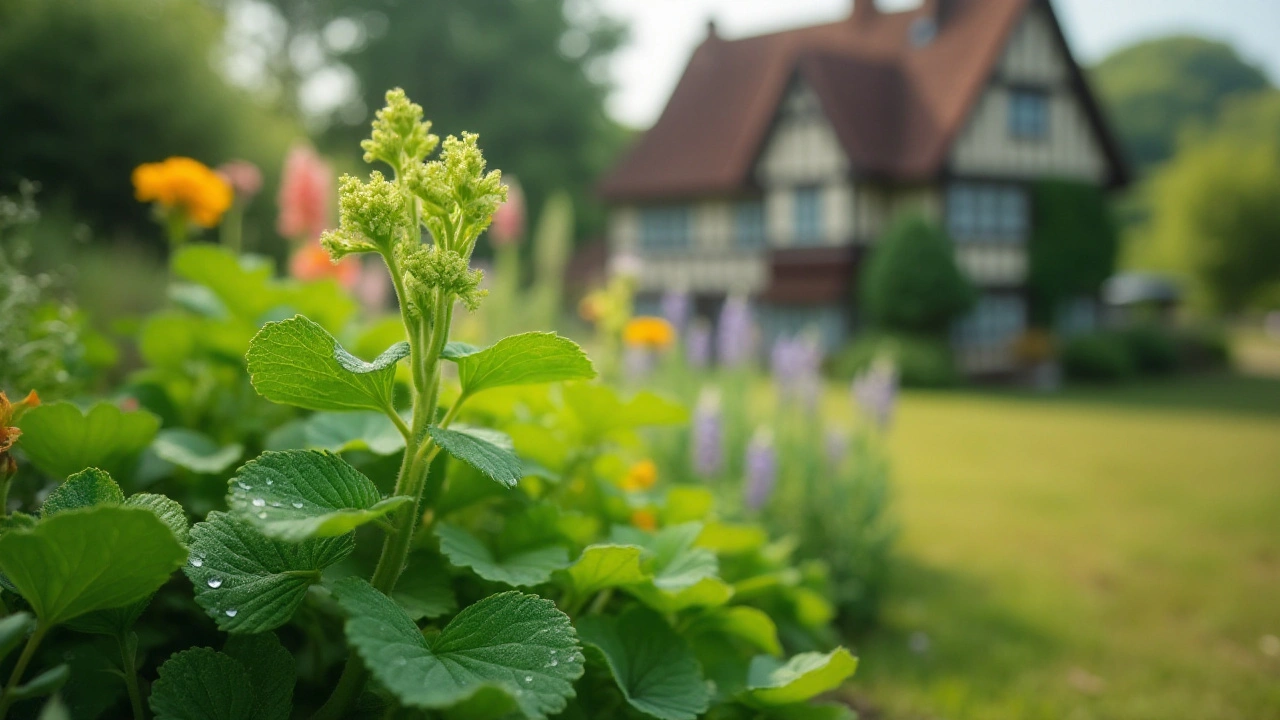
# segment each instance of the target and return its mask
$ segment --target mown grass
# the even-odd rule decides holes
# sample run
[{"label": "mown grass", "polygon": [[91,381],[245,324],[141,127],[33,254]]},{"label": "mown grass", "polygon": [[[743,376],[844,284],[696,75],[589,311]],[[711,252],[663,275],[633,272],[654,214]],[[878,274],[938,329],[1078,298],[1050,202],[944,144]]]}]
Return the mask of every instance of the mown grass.
[{"label": "mown grass", "polygon": [[894,462],[898,513],[903,528],[899,568],[882,628],[858,644],[862,662],[853,692],[885,718],[945,718],[949,720],[1027,718],[1192,720],[1280,718],[1280,657],[1264,636],[1280,636],[1280,380],[1207,379],[1142,385],[1124,389],[1071,391],[1047,400],[1009,394],[907,394],[888,442]]}]

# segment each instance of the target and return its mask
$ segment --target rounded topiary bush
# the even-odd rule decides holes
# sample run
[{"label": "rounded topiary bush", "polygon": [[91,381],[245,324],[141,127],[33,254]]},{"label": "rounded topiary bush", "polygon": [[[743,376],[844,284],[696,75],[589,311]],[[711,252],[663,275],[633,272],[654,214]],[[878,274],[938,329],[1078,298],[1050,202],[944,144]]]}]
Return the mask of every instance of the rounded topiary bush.
[{"label": "rounded topiary bush", "polygon": [[1124,339],[1115,333],[1096,333],[1078,336],[1067,341],[1063,348],[1061,358],[1065,374],[1069,379],[1094,382],[1113,382],[1132,377],[1135,373],[1135,362]]},{"label": "rounded topiary bush", "polygon": [[1172,333],[1165,328],[1152,324],[1141,324],[1125,329],[1121,334],[1136,371],[1143,374],[1161,375],[1172,373],[1179,369],[1179,350]]}]

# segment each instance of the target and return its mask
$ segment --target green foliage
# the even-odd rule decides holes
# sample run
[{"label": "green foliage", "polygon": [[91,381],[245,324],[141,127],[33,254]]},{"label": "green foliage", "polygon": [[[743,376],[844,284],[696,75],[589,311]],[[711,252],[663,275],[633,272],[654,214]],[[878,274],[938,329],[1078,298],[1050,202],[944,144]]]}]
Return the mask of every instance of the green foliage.
[{"label": "green foliage", "polygon": [[255,389],[264,397],[275,402],[315,410],[344,410],[365,409],[381,411],[393,407],[392,393],[395,376],[395,363],[409,355],[408,343],[395,344],[372,362],[364,362],[346,352],[323,327],[301,315],[288,320],[266,324],[251,342],[247,356],[248,370]]},{"label": "green foliage", "polygon": [[767,706],[782,706],[806,701],[836,688],[856,669],[857,661],[847,650],[841,648],[827,653],[806,653],[798,655],[783,663],[770,656],[759,656],[752,661],[749,676],[748,693],[752,702]]},{"label": "green foliage", "polygon": [[354,548],[354,539],[349,535],[290,542],[270,539],[257,532],[251,524],[225,513],[215,512],[191,528],[190,544],[191,561],[183,568],[195,590],[196,601],[224,631],[236,633],[259,633],[275,629],[288,621],[302,602],[309,587],[319,581],[322,570],[347,556]]},{"label": "green foliage", "polygon": [[59,402],[33,408],[22,416],[20,426],[23,431],[22,449],[25,455],[42,471],[54,477],[64,478],[87,467],[100,467],[116,475],[131,469],[131,464],[156,435],[160,422],[153,414],[143,411],[126,412],[108,402],[98,402],[85,413],[69,402]]},{"label": "green foliage", "polygon": [[195,648],[174,654],[159,669],[159,676],[150,695],[150,706],[158,720],[189,720],[193,718],[206,718],[222,720],[286,720],[290,717],[295,680],[294,660],[272,633],[230,637],[222,653],[206,648]]},{"label": "green foliage", "polygon": [[648,579],[648,575],[640,568],[643,550],[640,546],[600,544],[586,547],[579,558],[568,568],[567,573],[572,588],[579,597],[586,597],[609,588],[637,585]]},{"label": "green foliage", "polygon": [[510,437],[498,431],[482,428],[455,426],[452,430],[436,427],[429,428],[430,437],[442,448],[452,456],[467,463],[491,479],[507,487],[514,487],[524,474],[524,467],[515,453]]},{"label": "green foliage", "polygon": [[556,538],[543,538],[545,545],[531,547],[527,544],[516,547],[508,548],[508,552],[496,552],[488,547],[483,541],[462,528],[443,522],[436,526],[435,532],[440,541],[440,549],[453,565],[468,568],[484,579],[516,587],[539,585],[548,582],[555,571],[563,569],[569,565],[568,552],[563,546],[555,543]]},{"label": "green foliage", "polygon": [[151,446],[152,450],[159,458],[196,473],[205,474],[219,474],[233,465],[243,456],[244,447],[238,443],[222,445],[200,432],[184,428],[174,428],[160,431]]},{"label": "green foliage", "polygon": [[662,617],[644,607],[634,606],[614,617],[589,616],[580,620],[576,626],[584,642],[602,653],[627,702],[646,715],[663,720],[692,720],[708,709],[711,694],[701,674],[701,668],[688,643],[669,627]]},{"label": "green foliage", "polygon": [[929,388],[950,387],[959,383],[961,379],[955,367],[949,341],[902,334],[867,333],[857,338],[829,360],[829,373],[837,379],[850,380],[873,366],[878,358],[887,357],[893,359],[903,386]]},{"label": "green foliage", "polygon": [[1143,192],[1150,222],[1138,232],[1128,252],[1127,265],[1170,272],[1190,281],[1191,302],[1206,310],[1237,312],[1260,303],[1268,290],[1280,281],[1280,247],[1273,241],[1280,231],[1280,216],[1274,211],[1280,201],[1280,92],[1273,90],[1228,103],[1219,121],[1205,132],[1186,135],[1177,155],[1154,174]]},{"label": "green foliage", "polygon": [[163,584],[186,557],[186,551],[163,522],[148,509],[105,505],[62,512],[42,520],[31,529],[10,531],[0,537],[0,568],[32,608],[43,628],[57,625],[95,610],[123,606],[147,597]]},{"label": "green foliage", "polygon": [[1115,333],[1095,333],[1070,338],[1062,348],[1061,359],[1065,374],[1072,379],[1094,382],[1113,382],[1130,378],[1135,372],[1134,360],[1123,337]]},{"label": "green foliage", "polygon": [[970,309],[975,299],[975,291],[955,263],[953,245],[943,232],[923,217],[915,214],[907,214],[896,218],[872,253],[862,277],[860,294],[862,306],[871,322],[882,330],[940,336],[957,319]]},{"label": "green foliage", "polygon": [[332,588],[347,615],[347,637],[380,682],[407,706],[429,709],[449,707],[470,698],[485,687],[493,687],[513,697],[526,717],[540,719],[563,710],[574,693],[572,683],[583,674],[583,658],[570,620],[549,601],[516,592],[494,594],[465,609],[429,641],[397,604],[360,579],[345,579]]},{"label": "green foliage", "polygon": [[413,499],[402,496],[385,499],[369,479],[336,455],[324,452],[295,450],[282,452],[266,452],[240,469],[231,484],[227,503],[232,512],[254,525],[266,536],[289,541],[345,535],[360,526],[379,519]]},{"label": "green foliage", "polygon": [[1140,323],[1124,329],[1119,333],[1125,343],[1135,369],[1138,373],[1159,375],[1168,374],[1177,370],[1179,365],[1179,352],[1174,336],[1165,328],[1152,323]]},{"label": "green foliage", "polygon": [[0,146],[0,166],[5,168],[4,184],[23,177],[40,182],[51,196],[69,198],[76,213],[100,227],[127,227],[149,234],[155,232],[143,206],[135,201],[128,177],[136,165],[175,155],[191,156],[213,165],[235,157],[248,158],[273,173],[297,129],[262,110],[250,96],[229,86],[209,61],[222,37],[222,19],[201,3],[172,0],[141,4],[128,0],[6,0],[0,29],[0,74],[13,79],[0,99],[0,136],[15,139]]},{"label": "green foliage", "polygon": [[1074,298],[1095,296],[1103,281],[1114,273],[1118,248],[1118,233],[1103,191],[1094,184],[1063,180],[1045,180],[1034,184],[1032,195],[1034,225],[1028,248],[1028,286],[1031,296],[1030,311],[1033,321],[1043,326],[1053,326],[1055,312],[1061,304]]},{"label": "green foliage", "polygon": [[1143,169],[1152,168],[1173,156],[1179,134],[1189,127],[1212,123],[1229,97],[1267,88],[1270,84],[1262,70],[1245,62],[1229,44],[1188,36],[1155,39],[1125,48],[1103,60],[1092,72],[1093,80],[1129,158]]},{"label": "green foliage", "polygon": [[551,333],[533,332],[508,337],[483,350],[457,347],[445,357],[457,363],[463,395],[470,395],[487,389],[516,385],[594,379],[596,373],[589,359],[576,343]]}]

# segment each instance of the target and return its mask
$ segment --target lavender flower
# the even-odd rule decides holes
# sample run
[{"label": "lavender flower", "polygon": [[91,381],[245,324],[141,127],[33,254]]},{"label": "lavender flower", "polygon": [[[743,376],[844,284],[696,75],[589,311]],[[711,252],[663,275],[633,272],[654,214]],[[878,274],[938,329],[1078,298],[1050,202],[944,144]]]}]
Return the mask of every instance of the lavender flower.
[{"label": "lavender flower", "polygon": [[796,401],[810,409],[816,409],[821,389],[821,380],[820,369],[822,357],[821,348],[813,336],[797,336],[789,338],[782,336],[777,339],[771,352],[771,369],[775,385],[783,399]]},{"label": "lavender flower", "polygon": [[851,389],[854,401],[862,410],[869,417],[882,429],[887,429],[892,418],[898,392],[899,377],[896,365],[888,357],[881,357],[876,359],[868,369],[858,375],[853,381]]},{"label": "lavender flower", "polygon": [[730,368],[737,367],[749,362],[754,351],[755,339],[755,327],[752,312],[746,297],[734,294],[726,299],[720,315],[717,331],[717,350],[719,363],[724,367]]},{"label": "lavender flower", "polygon": [[702,478],[713,478],[720,474],[724,465],[724,428],[718,392],[705,387],[699,397],[694,413],[692,426],[693,436],[693,462],[695,473]]},{"label": "lavender flower", "polygon": [[685,344],[686,360],[689,366],[699,370],[705,368],[711,363],[712,347],[712,330],[709,322],[701,318],[695,318],[686,331]]},{"label": "lavender flower", "polygon": [[765,428],[759,428],[753,435],[746,448],[746,481],[744,496],[745,504],[752,510],[759,510],[766,504],[773,492],[777,479],[777,456],[771,432]]},{"label": "lavender flower", "polygon": [[661,301],[662,316],[679,332],[683,331],[689,321],[692,309],[692,301],[689,292],[670,290],[663,294]]}]

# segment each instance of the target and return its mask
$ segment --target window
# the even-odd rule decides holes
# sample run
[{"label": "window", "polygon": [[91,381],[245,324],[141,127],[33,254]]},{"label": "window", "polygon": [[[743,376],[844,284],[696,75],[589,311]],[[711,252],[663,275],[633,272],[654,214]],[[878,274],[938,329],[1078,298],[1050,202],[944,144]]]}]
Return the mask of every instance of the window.
[{"label": "window", "polygon": [[690,209],[685,206],[670,206],[646,208],[641,211],[640,222],[640,248],[646,251],[665,251],[685,249],[689,248],[691,243],[690,233],[691,217]]},{"label": "window", "polygon": [[794,195],[794,237],[796,245],[817,245],[822,243],[823,235],[822,219],[821,188],[814,186],[796,188]]},{"label": "window", "polygon": [[1013,138],[1036,140],[1043,139],[1048,136],[1049,113],[1049,97],[1045,91],[1030,89],[1015,89],[1010,92],[1009,109],[1009,133]]},{"label": "window", "polygon": [[950,236],[957,242],[1024,242],[1029,232],[1029,216],[1027,192],[1021,186],[983,183],[954,183],[948,189],[947,210],[947,225]]},{"label": "window", "polygon": [[736,247],[740,249],[750,250],[762,248],[766,245],[765,222],[765,207],[762,200],[747,200],[737,203],[734,209],[734,239]]},{"label": "window", "polygon": [[985,347],[1002,346],[1012,342],[1024,331],[1026,324],[1026,310],[1023,298],[1016,295],[986,295],[980,298],[974,310],[965,318],[957,323],[954,330],[954,337],[956,344],[965,347]]}]

